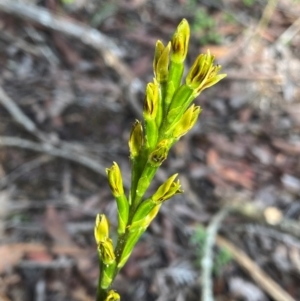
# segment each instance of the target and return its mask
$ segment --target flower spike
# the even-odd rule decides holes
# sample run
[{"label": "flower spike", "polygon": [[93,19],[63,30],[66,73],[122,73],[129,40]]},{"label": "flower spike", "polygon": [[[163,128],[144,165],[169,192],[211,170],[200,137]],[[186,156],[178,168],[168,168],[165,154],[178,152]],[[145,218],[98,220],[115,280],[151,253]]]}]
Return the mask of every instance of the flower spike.
[{"label": "flower spike", "polygon": [[[143,121],[136,120],[132,127],[128,143],[130,152],[131,174],[131,180],[128,197],[125,195],[122,176],[119,166],[114,162],[111,167],[106,169],[110,189],[117,203],[118,224],[116,236],[109,237],[109,223],[104,214],[97,215],[94,233],[97,244],[97,248],[100,265],[100,274],[98,284],[97,301],[119,301],[120,297],[118,293],[111,289],[112,284],[119,271],[126,263],[136,244],[158,213],[163,203],[182,191],[180,182],[177,178],[178,174],[171,175],[149,198],[146,194],[157,171],[167,157],[172,146],[196,124],[201,108],[193,103],[194,99],[205,89],[212,86],[227,75],[219,73],[222,66],[214,65],[215,57],[209,53],[199,55],[184,79],[185,61],[187,55],[190,36],[190,28],[187,20],[183,19],[178,26],[171,40],[166,46],[160,41],[156,42],[153,64],[154,79],[146,87],[143,110]],[[111,240],[116,237],[116,244]]]}]

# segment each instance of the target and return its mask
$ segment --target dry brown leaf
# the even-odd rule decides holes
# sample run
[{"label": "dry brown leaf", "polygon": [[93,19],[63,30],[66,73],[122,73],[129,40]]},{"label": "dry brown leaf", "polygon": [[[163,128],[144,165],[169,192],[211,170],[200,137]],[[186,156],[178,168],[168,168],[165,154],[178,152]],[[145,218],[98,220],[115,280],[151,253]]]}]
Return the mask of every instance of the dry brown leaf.
[{"label": "dry brown leaf", "polygon": [[[19,263],[22,258],[28,254],[35,254],[42,253],[46,256],[47,249],[45,245],[34,243],[18,243],[5,245],[0,246],[0,274],[6,271],[4,270],[10,269]],[[71,246],[56,246],[52,248],[51,247],[50,252],[59,255],[65,255],[74,256],[79,258],[84,255],[85,256],[89,256],[89,251],[81,249],[77,247]]]},{"label": "dry brown leaf", "polygon": [[20,261],[24,254],[23,250],[18,248],[16,245],[3,245],[5,246],[0,246],[0,275],[8,269],[10,269],[14,266]]},{"label": "dry brown leaf", "polygon": [[72,245],[74,244],[71,238],[71,237],[67,231],[64,223],[62,219],[59,215],[55,207],[52,206],[48,206],[46,213],[44,224],[45,227],[47,232],[56,243],[60,245]]},{"label": "dry brown leaf", "polygon": [[206,161],[208,166],[214,168],[214,169],[219,167],[219,161],[220,159],[218,154],[216,150],[211,148],[211,149],[208,150],[206,156]]},{"label": "dry brown leaf", "polygon": [[287,153],[291,155],[299,155],[300,153],[300,144],[293,145],[281,139],[273,139],[272,142],[273,146],[282,151]]}]

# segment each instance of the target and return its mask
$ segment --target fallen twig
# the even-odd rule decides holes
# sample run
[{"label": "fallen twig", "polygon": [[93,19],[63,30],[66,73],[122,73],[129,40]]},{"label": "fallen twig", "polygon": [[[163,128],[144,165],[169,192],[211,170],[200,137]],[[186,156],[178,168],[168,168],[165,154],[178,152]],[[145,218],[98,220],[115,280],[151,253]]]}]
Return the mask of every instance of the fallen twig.
[{"label": "fallen twig", "polygon": [[32,170],[42,165],[43,164],[50,162],[54,158],[47,155],[41,155],[41,156],[23,164],[9,174],[5,176],[0,179],[0,189],[4,188],[3,187],[8,185],[9,183],[14,181],[20,177],[25,174],[27,174]]},{"label": "fallen twig", "polygon": [[276,301],[297,301],[292,297],[285,291],[273,280],[253,261],[242,251],[235,246],[227,240],[219,236],[218,236],[216,241],[219,246],[226,248],[230,252],[234,259],[243,269],[247,271],[254,281],[269,295]]},{"label": "fallen twig", "polygon": [[84,152],[80,153],[79,152],[78,146],[74,145],[70,143],[61,141],[57,139],[53,142],[49,139],[49,135],[39,130],[34,122],[28,117],[24,113],[19,107],[5,92],[0,85],[0,102],[8,111],[14,119],[30,133],[38,138],[42,141],[41,145],[40,143],[33,142],[19,138],[9,137],[0,137],[0,145],[12,146],[17,147],[29,149],[36,151],[45,153],[70,160],[79,163],[100,174],[106,177],[105,168],[99,162],[92,159]]},{"label": "fallen twig", "polygon": [[295,36],[300,32],[300,16],[295,22],[282,33],[279,37],[276,42],[277,45],[286,45],[291,41],[292,41]]},{"label": "fallen twig", "polygon": [[102,164],[95,160],[85,156],[77,154],[66,149],[55,148],[52,144],[46,143],[38,143],[23,139],[14,137],[6,137],[0,136],[0,146],[6,146],[22,148],[31,150],[43,153],[46,153],[50,155],[62,158],[78,163],[92,170],[101,175],[106,176],[105,168]]},{"label": "fallen twig", "polygon": [[212,276],[213,260],[213,253],[214,255],[213,249],[215,242],[217,232],[223,219],[225,218],[229,211],[229,208],[225,207],[217,213],[213,218],[207,228],[206,234],[207,234],[204,247],[204,252],[203,257],[201,263],[201,278],[202,288],[201,301],[214,301],[213,294]]},{"label": "fallen twig", "polygon": [[5,107],[15,120],[16,121],[21,125],[29,132],[33,134],[42,140],[47,140],[44,136],[38,129],[34,123],[30,118],[26,116],[16,103],[8,96],[2,88],[0,85],[0,103]]}]

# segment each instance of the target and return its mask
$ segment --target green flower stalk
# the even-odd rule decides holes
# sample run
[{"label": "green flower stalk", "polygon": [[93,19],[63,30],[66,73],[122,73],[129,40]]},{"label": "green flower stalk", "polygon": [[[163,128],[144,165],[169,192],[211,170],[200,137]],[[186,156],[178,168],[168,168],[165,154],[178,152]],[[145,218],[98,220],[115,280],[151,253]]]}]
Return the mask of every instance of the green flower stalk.
[{"label": "green flower stalk", "polygon": [[196,123],[202,109],[191,102],[204,90],[212,86],[225,77],[225,74],[219,74],[221,67],[214,64],[214,57],[209,52],[199,55],[190,69],[183,84],[184,62],[188,52],[188,46],[190,35],[190,29],[187,20],[183,19],[179,25],[172,39],[166,46],[159,40],[156,44],[153,64],[154,76],[153,82],[149,83],[146,88],[143,110],[143,122],[136,120],[133,125],[129,139],[129,146],[131,166],[131,186],[127,197],[123,187],[123,181],[121,171],[117,163],[113,162],[111,167],[106,169],[109,186],[117,204],[118,224],[116,240],[114,242],[109,234],[109,222],[104,214],[97,214],[94,232],[98,251],[100,274],[98,284],[97,301],[116,301],[120,300],[119,294],[111,288],[113,281],[120,270],[126,263],[135,245],[157,215],[162,204],[177,194],[182,193],[180,181],[176,179],[178,174],[173,175],[160,185],[154,194],[145,196],[158,169],[167,158],[171,147],[183,136],[189,132]]}]

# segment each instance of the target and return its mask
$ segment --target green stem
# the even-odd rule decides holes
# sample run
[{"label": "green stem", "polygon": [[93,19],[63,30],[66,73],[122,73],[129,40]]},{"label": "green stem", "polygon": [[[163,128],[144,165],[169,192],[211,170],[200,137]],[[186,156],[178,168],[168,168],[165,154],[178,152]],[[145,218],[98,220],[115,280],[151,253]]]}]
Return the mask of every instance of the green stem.
[{"label": "green stem", "polygon": [[171,103],[173,96],[175,92],[179,87],[180,86],[183,73],[184,69],[184,65],[183,63],[179,63],[171,62],[170,67],[169,74],[165,96],[165,98],[163,98],[164,113],[164,117],[166,117],[168,112],[169,107]]},{"label": "green stem", "polygon": [[[112,279],[112,283],[113,282],[117,274],[119,273],[120,269],[119,267],[118,269],[118,265],[120,261],[125,245],[126,244],[129,233],[128,226],[126,229],[126,232],[118,237],[117,244],[115,250],[116,260],[116,264]],[[130,225],[131,221],[131,220],[129,217],[128,225]]]},{"label": "green stem", "polygon": [[99,256],[99,266],[100,274],[98,279],[97,296],[96,301],[105,301],[107,294],[107,289],[103,289],[101,286],[103,273],[104,267],[102,262]]},{"label": "green stem", "polygon": [[100,289],[98,286],[97,297],[96,301],[105,301],[105,300],[107,296],[107,290],[105,290],[100,287]]}]

